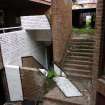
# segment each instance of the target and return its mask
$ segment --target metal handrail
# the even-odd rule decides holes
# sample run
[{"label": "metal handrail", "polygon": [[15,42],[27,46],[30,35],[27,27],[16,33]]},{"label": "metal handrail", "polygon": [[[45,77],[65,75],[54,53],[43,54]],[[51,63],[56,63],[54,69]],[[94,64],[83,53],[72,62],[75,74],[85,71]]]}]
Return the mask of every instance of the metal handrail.
[{"label": "metal handrail", "polygon": [[51,2],[46,0],[29,0],[31,1],[41,3],[46,4],[50,6],[51,4]]},{"label": "metal handrail", "polygon": [[14,29],[23,28],[20,26],[18,27],[12,27],[4,28],[0,28],[0,30],[5,30]]},{"label": "metal handrail", "polygon": [[8,33],[6,31],[18,29],[22,29],[22,27],[20,26],[18,27],[12,27],[4,28],[0,28],[0,31],[4,31],[1,33]]}]

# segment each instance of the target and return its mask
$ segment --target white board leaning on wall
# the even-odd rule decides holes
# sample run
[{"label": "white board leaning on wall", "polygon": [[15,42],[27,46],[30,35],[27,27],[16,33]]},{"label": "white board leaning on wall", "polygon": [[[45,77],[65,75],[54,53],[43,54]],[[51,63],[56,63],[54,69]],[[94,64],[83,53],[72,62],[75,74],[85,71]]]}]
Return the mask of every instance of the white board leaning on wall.
[{"label": "white board leaning on wall", "polygon": [[5,65],[5,69],[6,75],[8,86],[10,98],[10,101],[22,101],[23,99],[22,87],[21,82],[20,74],[19,70],[19,66],[7,65]]}]

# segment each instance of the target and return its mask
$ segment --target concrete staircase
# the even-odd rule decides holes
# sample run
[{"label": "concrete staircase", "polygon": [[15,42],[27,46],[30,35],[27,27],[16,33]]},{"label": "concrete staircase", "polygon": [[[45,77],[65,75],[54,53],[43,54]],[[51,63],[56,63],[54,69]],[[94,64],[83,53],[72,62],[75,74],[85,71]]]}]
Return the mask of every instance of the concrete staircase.
[{"label": "concrete staircase", "polygon": [[56,87],[54,88],[47,93],[44,97],[43,105],[90,105],[90,97],[88,92],[86,91],[81,91],[81,88],[80,90],[83,95],[84,96],[76,97],[72,97],[68,98],[64,96],[64,94],[60,91],[61,90]]},{"label": "concrete staircase", "polygon": [[95,51],[94,49],[94,45],[95,41],[93,39],[85,38],[87,39],[83,38],[73,38],[72,41],[71,40],[67,47],[67,52],[63,62],[63,68],[67,74],[72,80],[72,78],[75,79],[73,78],[86,79],[91,79],[92,75],[92,70],[93,60],[93,56]]},{"label": "concrete staircase", "polygon": [[70,41],[67,47],[67,51],[63,62],[62,63],[63,68],[65,72],[68,76],[68,78],[80,91],[83,95],[84,96],[76,97],[71,97],[69,98],[65,97],[63,93],[56,87],[55,88],[50,90],[44,97],[44,100],[43,105],[90,105],[91,100],[90,99],[90,94],[92,90],[92,86],[91,82],[92,78],[92,72],[93,60],[93,56],[95,52],[95,41],[93,39],[85,38],[73,38],[72,41]]}]

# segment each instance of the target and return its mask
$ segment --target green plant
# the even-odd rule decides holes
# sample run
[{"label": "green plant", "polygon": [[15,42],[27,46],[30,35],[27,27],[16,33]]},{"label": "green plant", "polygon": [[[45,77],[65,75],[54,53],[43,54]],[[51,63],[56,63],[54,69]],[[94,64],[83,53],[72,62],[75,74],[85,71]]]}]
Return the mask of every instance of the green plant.
[{"label": "green plant", "polygon": [[45,94],[50,90],[54,88],[55,84],[55,81],[54,83],[53,78],[57,76],[57,75],[54,70],[48,70],[48,74],[46,79],[44,87],[45,89]]},{"label": "green plant", "polygon": [[48,70],[48,74],[47,77],[48,79],[52,79],[57,76],[57,75],[54,70]]},{"label": "green plant", "polygon": [[78,35],[82,34],[86,34],[93,35],[95,34],[95,29],[89,28],[72,28],[72,32]]}]

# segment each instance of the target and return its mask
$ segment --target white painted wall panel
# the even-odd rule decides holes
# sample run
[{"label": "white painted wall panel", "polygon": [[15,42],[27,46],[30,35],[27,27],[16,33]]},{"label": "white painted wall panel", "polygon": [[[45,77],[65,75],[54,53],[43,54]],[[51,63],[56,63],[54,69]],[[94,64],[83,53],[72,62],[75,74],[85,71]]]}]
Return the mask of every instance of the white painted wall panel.
[{"label": "white painted wall panel", "polygon": [[44,15],[39,15],[35,16],[22,16],[21,19],[22,27],[26,30],[50,30],[50,25],[48,20],[46,16]]},{"label": "white painted wall panel", "polygon": [[1,42],[1,47],[3,56],[3,60],[5,65],[7,64],[18,65],[16,66],[21,66],[21,57],[26,56],[32,56],[38,60],[41,64],[44,64],[44,56],[45,51],[44,47],[42,47],[38,45],[37,44],[35,41],[35,40],[32,36],[28,35],[28,33],[24,30],[19,31],[11,32],[3,34],[0,35],[0,39],[2,39]]},{"label": "white painted wall panel", "polygon": [[19,66],[14,66],[6,65],[5,68],[6,75],[7,79],[8,85],[10,96],[11,101],[22,101],[23,100],[23,96],[21,82],[19,70]]}]

